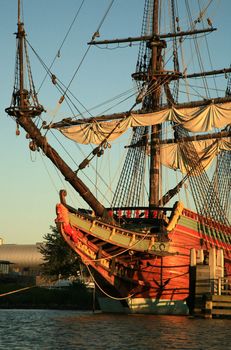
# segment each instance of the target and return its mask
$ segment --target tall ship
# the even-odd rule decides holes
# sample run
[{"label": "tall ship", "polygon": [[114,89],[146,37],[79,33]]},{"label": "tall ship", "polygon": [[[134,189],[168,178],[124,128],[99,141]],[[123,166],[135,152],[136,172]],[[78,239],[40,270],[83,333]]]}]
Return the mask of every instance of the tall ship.
[{"label": "tall ship", "polygon": [[[56,207],[57,216],[55,220],[62,237],[86,266],[95,283],[100,305],[103,311],[134,313],[173,314],[184,315],[188,312],[190,249],[202,250],[206,258],[211,247],[224,252],[225,276],[231,276],[231,264],[230,190],[231,186],[231,68],[213,68],[215,64],[208,45],[209,39],[217,29],[208,13],[213,9],[213,1],[175,1],[143,0],[144,9],[140,36],[106,39],[101,39],[101,25],[106,15],[113,13],[113,1],[108,1],[108,8],[99,26],[88,43],[87,55],[89,48],[139,45],[137,64],[131,77],[134,83],[132,102],[126,110],[94,115],[80,112],[56,122],[46,123],[46,112],[40,103],[32,76],[28,52],[28,42],[21,16],[21,4],[18,0],[18,20],[16,37],[17,43],[15,79],[11,103],[5,112],[15,120],[17,127],[25,130],[31,151],[40,151],[50,160],[86,204],[85,208],[68,204],[68,193],[66,189],[60,190],[60,202]],[[85,147],[85,154],[79,162],[77,168],[72,168],[48,140],[50,133],[57,133]],[[99,195],[101,188],[100,181],[93,187],[85,181],[90,167],[104,183],[107,177],[105,173],[119,158],[115,150],[119,141],[124,135],[125,139],[123,150],[123,162],[112,170],[111,177],[120,172],[116,183],[107,184],[104,197]],[[70,103],[73,96],[68,86],[64,87],[50,68],[46,66],[46,74],[61,93],[59,104]],[[119,55],[127,55],[122,49]]]}]

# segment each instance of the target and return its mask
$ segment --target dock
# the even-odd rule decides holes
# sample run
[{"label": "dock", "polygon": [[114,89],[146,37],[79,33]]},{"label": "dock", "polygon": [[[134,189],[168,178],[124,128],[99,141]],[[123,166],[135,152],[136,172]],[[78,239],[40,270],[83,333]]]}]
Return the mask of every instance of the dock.
[{"label": "dock", "polygon": [[204,256],[203,250],[196,251],[195,249],[191,249],[190,264],[190,294],[189,298],[190,310],[190,314],[196,317],[211,318],[231,318],[231,276],[225,276],[224,258],[223,249],[217,250],[211,248],[208,256]]}]

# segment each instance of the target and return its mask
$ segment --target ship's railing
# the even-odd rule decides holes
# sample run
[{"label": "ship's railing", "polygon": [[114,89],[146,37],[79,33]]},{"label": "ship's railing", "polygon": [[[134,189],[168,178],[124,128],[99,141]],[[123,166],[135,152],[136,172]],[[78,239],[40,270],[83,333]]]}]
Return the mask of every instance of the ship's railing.
[{"label": "ship's railing", "polygon": [[199,214],[188,209],[183,209],[183,210],[182,214],[186,217],[188,217],[204,225],[206,225],[215,229],[216,230],[221,231],[230,235],[231,235],[231,228],[221,223],[216,221],[211,218],[208,218]]},{"label": "ship's railing", "polygon": [[231,276],[227,277],[220,277],[212,279],[211,278],[198,280],[196,282],[196,292],[197,296],[201,296],[206,295],[206,296],[213,295],[231,295]]},{"label": "ship's railing", "polygon": [[169,212],[172,212],[173,208],[171,207],[156,207],[150,210],[149,207],[116,207],[112,208],[107,208],[108,214],[112,217],[116,217],[119,219],[123,219],[121,218],[128,219],[136,219],[143,218],[147,219],[154,218],[154,219],[159,218],[159,213],[161,213],[161,216],[169,214]]},{"label": "ship's railing", "polygon": [[231,295],[231,277],[229,276],[230,277],[219,278],[210,280],[211,292],[212,294],[217,295]]},{"label": "ship's railing", "polygon": [[[124,227],[112,225],[113,224],[102,222],[92,215],[93,213],[88,210],[77,210],[67,205],[65,206],[81,220],[84,220],[84,222],[89,221],[90,225],[89,231],[93,232],[95,230],[99,227],[105,230],[110,232],[110,239],[117,234],[131,238],[130,241],[126,243],[127,247],[133,247],[132,250],[136,246],[138,246],[140,242],[146,243],[146,251],[153,250],[154,245],[156,251],[160,254],[165,253],[169,248],[169,244],[168,240],[166,236],[159,237],[158,233],[146,231],[137,231],[133,229],[132,231]],[[160,227],[158,232],[162,232]],[[143,248],[138,249],[143,251]],[[140,228],[139,224],[137,227]]]}]

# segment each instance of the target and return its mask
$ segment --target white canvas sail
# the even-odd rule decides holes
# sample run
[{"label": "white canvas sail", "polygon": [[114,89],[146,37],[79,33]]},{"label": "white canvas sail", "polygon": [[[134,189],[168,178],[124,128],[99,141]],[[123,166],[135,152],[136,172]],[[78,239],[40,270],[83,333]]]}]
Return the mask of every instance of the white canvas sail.
[{"label": "white canvas sail", "polygon": [[[231,138],[224,138],[218,140],[214,139],[195,141],[192,142],[195,150],[198,156],[198,161],[200,158],[200,163],[202,167],[206,170],[211,164],[215,157],[222,151],[231,151]],[[161,164],[175,170],[179,170],[183,173],[188,173],[190,166],[187,161],[187,157],[190,159],[190,155],[189,154],[186,158],[180,144],[170,144],[166,145],[161,145]]]},{"label": "white canvas sail", "polygon": [[177,108],[166,109],[156,112],[145,114],[132,114],[123,119],[104,122],[95,122],[67,127],[58,128],[62,133],[62,134],[78,143],[85,144],[93,143],[94,144],[99,144],[105,140],[112,141],[119,137],[131,127],[147,126],[159,124],[169,121],[182,125],[187,130],[191,132],[207,132],[215,128],[223,128],[230,124],[231,124],[231,102],[227,102],[222,104],[211,104],[207,106],[189,108],[185,108],[175,109]]}]

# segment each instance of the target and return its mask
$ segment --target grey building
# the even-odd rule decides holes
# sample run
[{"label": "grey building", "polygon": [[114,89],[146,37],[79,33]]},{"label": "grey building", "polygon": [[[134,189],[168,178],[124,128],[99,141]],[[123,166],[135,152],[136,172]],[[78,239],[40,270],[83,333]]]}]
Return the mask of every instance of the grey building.
[{"label": "grey building", "polygon": [[39,250],[39,246],[43,243],[38,243],[34,244],[22,244],[24,245],[16,244],[0,244],[0,261],[2,273],[10,273],[14,272],[23,275],[37,275],[40,269],[40,265],[44,262],[43,257]]}]

